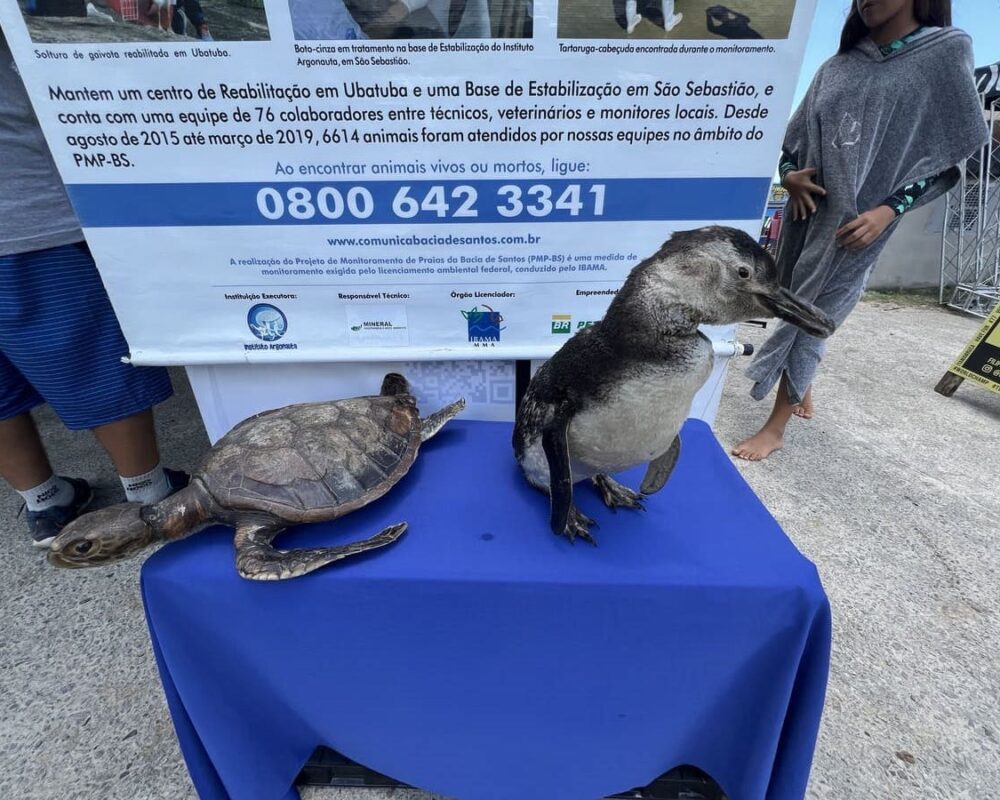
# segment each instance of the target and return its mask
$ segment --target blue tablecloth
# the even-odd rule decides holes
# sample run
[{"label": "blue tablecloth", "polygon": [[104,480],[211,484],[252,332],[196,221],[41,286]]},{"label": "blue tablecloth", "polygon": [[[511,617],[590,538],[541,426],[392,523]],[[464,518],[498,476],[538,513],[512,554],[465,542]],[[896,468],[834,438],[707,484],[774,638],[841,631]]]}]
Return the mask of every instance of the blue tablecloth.
[{"label": "blue tablecloth", "polygon": [[[320,743],[397,780],[463,800],[592,800],[647,783],[679,763],[699,766],[714,777],[733,800],[798,800],[804,795],[823,704],[829,659],[830,611],[814,567],[798,553],[734,468],[705,423],[690,420],[682,431],[682,459],[664,491],[648,500],[646,513],[606,510],[589,484],[575,489],[582,510],[600,522],[599,547],[570,543],[548,532],[548,499],[525,486],[512,458],[509,424],[455,421],[423,448],[411,472],[381,501],[334,523],[297,529],[280,540],[281,546],[309,546],[362,538],[395,521],[408,520],[411,529],[395,546],[289,582],[253,583],[236,576],[230,530],[216,528],[160,550],[143,566],[142,585],[151,637],[182,750],[200,797],[273,800],[295,797],[292,780]],[[637,487],[641,469],[623,479]]]}]

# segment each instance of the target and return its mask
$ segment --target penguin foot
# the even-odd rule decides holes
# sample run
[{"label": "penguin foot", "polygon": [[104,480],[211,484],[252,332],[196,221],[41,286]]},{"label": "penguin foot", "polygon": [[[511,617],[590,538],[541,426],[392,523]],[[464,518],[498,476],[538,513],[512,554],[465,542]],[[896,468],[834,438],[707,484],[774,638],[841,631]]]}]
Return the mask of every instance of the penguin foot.
[{"label": "penguin foot", "polygon": [[569,539],[571,543],[575,543],[576,538],[578,537],[596,546],[597,542],[589,530],[591,526],[599,528],[596,522],[578,510],[575,506],[571,506],[569,515],[565,529],[562,533]]},{"label": "penguin foot", "polygon": [[599,490],[604,504],[613,510],[622,507],[637,510],[645,510],[641,495],[604,474],[597,474],[592,479],[592,483]]}]

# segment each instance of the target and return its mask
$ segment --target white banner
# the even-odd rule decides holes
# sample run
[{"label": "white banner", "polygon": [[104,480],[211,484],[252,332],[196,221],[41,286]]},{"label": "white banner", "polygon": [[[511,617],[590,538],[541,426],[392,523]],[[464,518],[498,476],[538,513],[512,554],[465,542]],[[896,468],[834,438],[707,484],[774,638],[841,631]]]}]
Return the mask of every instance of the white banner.
[{"label": "white banner", "polygon": [[[196,33],[197,3],[106,0],[83,18],[23,14],[16,0],[0,0],[0,19],[138,365],[548,357],[571,333],[599,319],[628,271],[678,229],[724,222],[757,236],[815,5],[814,0],[745,0],[728,7],[700,0],[330,0],[267,0],[259,10],[230,0],[202,1],[214,43],[171,32]],[[37,13],[75,0],[33,0]]]}]

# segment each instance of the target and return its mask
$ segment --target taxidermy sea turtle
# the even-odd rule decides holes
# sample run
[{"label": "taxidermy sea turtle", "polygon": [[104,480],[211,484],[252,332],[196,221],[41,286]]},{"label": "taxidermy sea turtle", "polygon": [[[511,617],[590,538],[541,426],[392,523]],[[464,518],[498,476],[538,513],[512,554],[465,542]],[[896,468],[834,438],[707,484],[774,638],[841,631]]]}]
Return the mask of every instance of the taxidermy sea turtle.
[{"label": "taxidermy sea turtle", "polygon": [[403,477],[414,461],[420,446],[465,407],[463,398],[422,420],[405,377],[391,372],[384,379],[380,395],[333,401],[292,405],[259,414],[238,424],[212,447],[192,476],[189,486],[155,505],[124,503],[83,515],[68,525],[52,543],[47,559],[59,568],[97,566],[125,559],[154,544],[183,538],[213,524],[231,525],[235,530],[236,565],[240,576],[253,580],[276,580],[300,576],[343,558],[394,543],[406,530],[406,522],[391,525],[369,539],[341,546],[281,551],[270,542],[290,525],[333,520],[378,499]]}]

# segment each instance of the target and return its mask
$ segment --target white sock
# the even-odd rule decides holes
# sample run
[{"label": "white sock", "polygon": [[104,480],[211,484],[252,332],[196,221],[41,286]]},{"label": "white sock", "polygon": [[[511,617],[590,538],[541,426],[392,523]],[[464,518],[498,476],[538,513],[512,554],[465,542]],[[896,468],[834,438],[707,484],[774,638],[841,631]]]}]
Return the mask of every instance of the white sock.
[{"label": "white sock", "polygon": [[54,475],[41,484],[26,491],[18,492],[24,500],[29,511],[41,511],[56,506],[67,505],[73,500],[74,494],[71,484],[59,476]]},{"label": "white sock", "polygon": [[661,5],[664,22],[664,27],[666,31],[670,31],[682,20],[683,14],[674,14],[675,4],[675,0],[661,0]]},{"label": "white sock", "polygon": [[637,13],[637,4],[636,0],[627,0],[626,7],[627,33],[631,34],[642,20],[642,16]]},{"label": "white sock", "polygon": [[147,505],[159,502],[169,494],[170,488],[166,475],[161,465],[157,464],[154,469],[144,474],[130,477],[119,476],[128,502],[138,502]]}]

